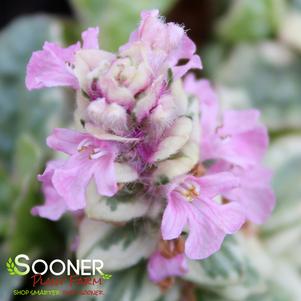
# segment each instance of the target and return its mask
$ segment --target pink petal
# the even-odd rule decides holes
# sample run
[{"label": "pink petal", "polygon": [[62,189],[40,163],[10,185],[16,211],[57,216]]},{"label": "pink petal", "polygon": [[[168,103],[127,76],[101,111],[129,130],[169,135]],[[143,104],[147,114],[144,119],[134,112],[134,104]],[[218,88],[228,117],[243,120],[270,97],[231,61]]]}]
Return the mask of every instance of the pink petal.
[{"label": "pink petal", "polygon": [[174,276],[181,276],[188,272],[188,268],[187,263],[184,254],[180,254],[172,258],[168,259],[162,256],[159,252],[155,252],[150,258],[148,262],[148,266],[147,267],[149,276],[151,281],[157,283],[169,277]]},{"label": "pink petal", "polygon": [[31,213],[34,215],[38,215],[41,217],[49,219],[55,221],[59,219],[66,211],[67,207],[63,199],[56,191],[53,187],[52,185],[43,184],[43,191],[45,198],[45,204],[37,206],[32,208]]},{"label": "pink petal", "polygon": [[208,257],[219,250],[223,241],[225,236],[225,232],[213,223],[207,222],[200,216],[196,216],[195,214],[191,214],[189,218],[189,234],[185,244],[185,254],[191,259],[203,259]]},{"label": "pink petal", "polygon": [[53,173],[56,168],[60,168],[61,167],[65,164],[65,160],[50,160],[52,161],[48,161],[47,164],[46,168],[43,174],[38,175],[37,178],[40,182],[44,182],[51,183],[51,178],[52,180]]},{"label": "pink petal", "polygon": [[[197,51],[196,46],[192,40],[181,30],[179,32],[179,36],[181,33],[181,44],[179,48],[178,46],[177,53],[177,57],[179,58],[186,59],[192,58],[193,54]],[[172,27],[177,26],[175,27],[179,27],[179,25],[171,23],[167,23],[174,25],[171,27],[170,26],[170,31],[174,30],[172,28]],[[177,45],[179,38],[176,38],[173,44]],[[178,58],[177,60],[178,63]]]},{"label": "pink petal", "polygon": [[[231,172],[219,172],[219,173],[201,177],[186,176],[179,186],[176,182],[169,185],[168,190],[168,205],[164,212],[161,230],[163,239],[173,239],[179,236],[188,220],[189,232],[186,242],[185,252],[187,256],[193,259],[202,259],[208,257],[219,249],[226,234],[231,234],[239,230],[245,221],[245,216],[239,204],[232,203],[225,205],[221,205],[212,200],[215,196],[238,186],[238,179]],[[182,196],[181,190],[192,185],[196,187],[199,195],[190,202]]]},{"label": "pink petal", "polygon": [[239,204],[235,203],[223,204],[225,205],[218,204],[211,200],[202,199],[201,209],[208,222],[213,223],[220,229],[227,234],[232,234],[236,232],[241,228],[245,221],[245,216],[241,207]]},{"label": "pink petal", "polygon": [[220,205],[211,200],[202,198],[193,202],[192,206],[195,210],[191,210],[188,218],[189,222],[189,232],[185,247],[185,252],[188,257],[192,259],[204,259],[219,250],[226,234],[232,234],[239,230],[245,221],[244,215],[237,204],[236,205],[230,204],[224,205]]},{"label": "pink petal", "polygon": [[69,86],[75,89],[79,88],[78,87],[78,82],[75,76],[74,76],[72,68],[68,65],[73,63],[75,53],[80,47],[79,43],[72,45],[67,48],[62,48],[54,43],[44,42],[43,50],[34,52],[27,66],[26,81],[26,86],[28,90],[43,88],[43,87],[64,86]]},{"label": "pink petal", "polygon": [[129,42],[134,42],[141,39],[147,41],[147,40],[151,41],[155,36],[155,32],[151,30],[154,29],[158,26],[160,28],[162,27],[160,22],[157,21],[159,16],[159,10],[155,9],[154,10],[146,11],[142,11],[141,14],[141,21],[140,25],[137,30],[133,32],[130,36]]},{"label": "pink petal", "polygon": [[97,27],[93,28],[89,28],[85,31],[82,33],[83,47],[83,48],[88,49],[99,49],[99,44],[98,40],[99,32],[99,28]]},{"label": "pink petal", "polygon": [[260,111],[253,109],[255,110],[230,110],[224,111],[223,116],[223,125],[218,131],[220,135],[225,136],[229,135],[233,135],[249,131],[254,129],[258,124],[258,120],[260,115]]},{"label": "pink petal", "polygon": [[184,85],[185,89],[188,93],[192,94],[199,98],[201,107],[201,113],[202,115],[201,122],[204,139],[208,136],[210,140],[210,135],[214,134],[216,129],[218,125],[217,119],[219,110],[217,97],[214,91],[211,86],[209,81],[205,80],[196,80],[195,75],[188,75],[185,79]]},{"label": "pink petal", "polygon": [[180,66],[176,66],[172,68],[173,76],[175,80],[179,79],[180,78],[186,74],[190,69],[202,69],[202,63],[200,57],[197,55],[193,55],[189,61],[185,64]]},{"label": "pink petal", "polygon": [[198,177],[188,176],[187,179],[194,181],[200,186],[200,189],[201,197],[210,199],[215,197],[216,196],[239,186],[239,179],[229,172],[219,172],[221,173],[213,174],[197,178]]},{"label": "pink petal", "polygon": [[204,135],[201,147],[202,149],[202,160],[215,159],[222,159],[237,165],[248,167],[249,165],[256,164],[262,160],[267,148],[268,144],[268,136],[266,128],[262,126],[258,126],[249,131],[237,134],[223,138],[221,138],[217,135],[213,135],[206,137]]},{"label": "pink petal", "polygon": [[250,164],[255,164],[261,161],[267,149],[268,145],[268,136],[267,129],[262,126],[257,126],[257,127],[247,132],[242,133],[237,135],[233,135],[233,136],[229,138],[228,142],[223,145],[220,150],[220,153],[224,153],[220,157],[233,163],[244,166],[248,166]]},{"label": "pink petal", "polygon": [[[132,43],[138,42],[142,42],[148,46],[151,52],[148,56],[150,60],[150,65],[157,69],[155,66],[160,70],[173,67],[174,75],[175,79],[182,77],[190,68],[202,68],[199,56],[195,54],[196,46],[188,36],[182,27],[174,23],[164,23],[163,19],[160,18],[158,10],[151,10],[141,12],[141,22],[137,30],[132,33],[128,43],[121,48],[121,51],[130,47]],[[176,66],[180,59],[188,59],[188,63],[183,66]]]},{"label": "pink petal", "polygon": [[48,136],[47,141],[47,145],[51,148],[55,150],[63,152],[67,154],[71,155],[76,152],[79,144],[82,141],[87,137],[87,135],[73,130],[62,128],[55,128],[50,136]]},{"label": "pink petal", "polygon": [[99,194],[101,195],[108,196],[112,196],[116,193],[118,189],[117,185],[115,172],[114,163],[115,156],[111,154],[108,154],[97,160],[97,164],[96,162],[95,167],[94,175],[97,188]]},{"label": "pink petal", "polygon": [[179,199],[175,196],[173,192],[171,192],[168,198],[168,203],[163,215],[161,227],[162,236],[164,240],[168,240],[178,238],[181,233],[184,227],[187,222],[187,210],[185,207],[185,201]]},{"label": "pink petal", "polygon": [[223,192],[223,196],[229,200],[237,202],[241,205],[241,208],[248,219],[257,224],[263,224],[270,215],[275,205],[275,196],[271,187],[271,179],[272,175],[270,171],[263,167],[258,165],[250,166],[246,169],[239,167],[234,167],[230,164],[224,161],[218,161],[207,171],[210,173],[219,173],[223,171],[228,171],[232,173],[240,179],[240,186],[231,190]]},{"label": "pink petal", "polygon": [[270,187],[260,188],[253,187],[253,188],[245,187],[243,188],[224,195],[227,199],[239,202],[242,206],[248,219],[257,224],[261,224],[265,222],[270,215],[275,205],[275,195]]},{"label": "pink petal", "polygon": [[213,90],[207,81],[196,81],[193,76],[188,76],[185,80],[185,88],[187,92],[197,96],[200,100],[201,106],[201,124],[202,130],[201,151],[203,160],[216,159],[221,159],[244,166],[256,163],[261,160],[266,150],[268,143],[268,136],[266,128],[262,126],[258,123],[259,113],[257,110],[250,110],[238,111],[230,110],[225,112],[222,126],[218,125],[218,113],[219,111],[217,98]]},{"label": "pink petal", "polygon": [[56,169],[52,178],[52,182],[54,187],[60,196],[64,198],[69,209],[73,210],[77,210],[85,208],[86,203],[85,198],[86,188],[92,176],[94,170],[95,160],[89,160],[87,154],[83,153],[77,153],[69,158],[63,168]]},{"label": "pink petal", "polygon": [[230,200],[238,202],[244,210],[245,213],[248,219],[257,224],[263,224],[270,215],[275,205],[276,200],[270,183],[271,173],[264,168],[258,166],[254,166],[245,170],[237,168],[234,171],[234,173],[241,178],[241,188],[234,189],[225,193],[225,197]]},{"label": "pink petal", "polygon": [[51,181],[55,168],[59,168],[63,166],[65,162],[62,160],[54,160],[48,162],[47,166],[43,174],[38,176],[38,180],[42,182],[42,187],[43,193],[45,197],[45,204],[32,208],[31,213],[34,215],[38,215],[42,217],[47,218],[51,220],[58,220],[67,209],[65,202],[61,196],[57,193],[53,186]]}]

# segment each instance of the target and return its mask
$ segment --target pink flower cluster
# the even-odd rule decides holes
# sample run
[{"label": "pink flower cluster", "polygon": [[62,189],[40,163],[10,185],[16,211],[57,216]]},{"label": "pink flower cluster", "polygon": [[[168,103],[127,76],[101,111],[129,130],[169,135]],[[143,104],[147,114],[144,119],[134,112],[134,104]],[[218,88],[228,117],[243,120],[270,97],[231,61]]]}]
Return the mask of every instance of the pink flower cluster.
[{"label": "pink flower cluster", "polygon": [[157,10],[142,12],[140,26],[131,35],[129,41],[115,54],[100,50],[98,44],[99,28],[90,28],[82,34],[83,42],[64,48],[54,43],[45,42],[43,50],[33,53],[27,68],[26,85],[29,90],[55,86],[68,86],[76,90],[77,107],[75,117],[82,125],[81,131],[56,128],[47,140],[48,147],[67,155],[66,159],[50,161],[43,175],[39,176],[45,196],[45,204],[34,208],[31,213],[53,220],[59,219],[64,212],[84,209],[86,205],[86,190],[91,180],[96,184],[98,194],[110,198],[130,182],[140,182],[153,202],[161,202],[162,208],[161,236],[163,241],[168,241],[172,244],[185,237],[185,246],[179,252],[169,252],[169,256],[157,249],[150,258],[148,268],[150,277],[155,283],[171,276],[179,276],[187,271],[186,257],[193,259],[203,259],[218,251],[226,235],[236,233],[247,220],[257,223],[263,223],[272,211],[275,201],[270,185],[271,173],[262,166],[262,160],[268,145],[268,135],[266,129],[259,121],[259,112],[255,110],[234,111],[230,110],[222,112],[213,89],[207,81],[195,79],[194,75],[186,73],[191,69],[202,69],[201,62],[194,45],[182,27],[173,23],[166,23],[160,18]]}]

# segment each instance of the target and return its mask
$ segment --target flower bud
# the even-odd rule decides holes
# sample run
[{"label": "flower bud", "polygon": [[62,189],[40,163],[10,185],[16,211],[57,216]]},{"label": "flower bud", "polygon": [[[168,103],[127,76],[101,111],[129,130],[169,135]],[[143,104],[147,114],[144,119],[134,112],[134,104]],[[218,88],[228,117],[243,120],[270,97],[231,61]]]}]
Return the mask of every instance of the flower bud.
[{"label": "flower bud", "polygon": [[127,114],[125,109],[121,106],[115,103],[109,104],[106,103],[104,98],[96,100],[90,103],[87,109],[89,119],[96,125],[103,127],[105,129],[109,129],[115,132],[121,131],[127,129]]}]

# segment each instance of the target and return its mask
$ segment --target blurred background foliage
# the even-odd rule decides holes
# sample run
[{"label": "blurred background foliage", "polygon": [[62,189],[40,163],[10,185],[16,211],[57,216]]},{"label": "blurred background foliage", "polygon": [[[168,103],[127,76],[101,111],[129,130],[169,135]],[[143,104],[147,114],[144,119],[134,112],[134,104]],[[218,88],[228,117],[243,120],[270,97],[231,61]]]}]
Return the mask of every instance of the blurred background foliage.
[{"label": "blurred background foliage", "polygon": [[[81,30],[89,26],[99,25],[101,29],[100,42],[103,49],[116,51],[139,22],[139,14],[142,9],[158,8],[168,20],[187,25],[188,33],[197,44],[204,66],[201,76],[209,78],[215,85],[225,108],[242,108],[255,107],[261,110],[263,121],[269,126],[271,145],[265,161],[275,174],[273,182],[278,201],[275,211],[267,224],[259,228],[249,224],[237,237],[227,239],[220,252],[201,262],[191,262],[187,279],[195,291],[198,301],[227,301],[236,300],[259,301],[301,301],[301,293],[301,122],[301,0],[131,0],[71,0],[66,4],[68,16],[40,14],[16,17],[0,32],[0,235],[0,299],[4,301],[12,299],[12,288],[27,287],[22,278],[8,276],[3,267],[6,259],[22,252],[34,257],[50,258],[71,256],[70,245],[75,237],[75,225],[68,216],[55,223],[31,216],[30,208],[43,200],[36,177],[52,154],[45,146],[45,138],[52,128],[68,124],[72,118],[72,96],[69,91],[55,89],[27,92],[24,85],[26,65],[32,52],[40,48],[45,40],[55,41],[65,44],[78,40]],[[173,288],[166,296],[161,296],[157,288],[145,280],[144,262],[118,273],[107,283],[109,295],[104,298],[108,301],[127,300],[127,296],[131,296],[131,301],[153,301],[176,300],[180,292]],[[122,288],[114,290],[118,286],[122,283]],[[77,300],[89,300],[82,297]]]}]

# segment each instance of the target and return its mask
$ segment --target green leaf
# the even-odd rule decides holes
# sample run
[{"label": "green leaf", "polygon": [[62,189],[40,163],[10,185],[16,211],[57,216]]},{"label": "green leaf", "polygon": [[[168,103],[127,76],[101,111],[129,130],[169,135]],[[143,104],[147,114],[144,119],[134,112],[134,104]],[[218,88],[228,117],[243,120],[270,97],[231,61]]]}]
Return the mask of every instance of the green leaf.
[{"label": "green leaf", "polygon": [[[31,208],[36,205],[37,200],[43,200],[43,196],[37,193],[39,186],[38,182],[29,184],[30,189],[25,194],[25,191],[22,192],[12,208],[13,212],[10,217],[9,224],[9,229],[6,242],[11,254],[16,254],[23,253],[36,256],[42,253],[46,256],[50,256],[53,252],[54,254],[62,251],[66,243],[62,231],[58,228],[61,227],[63,222],[56,223],[37,217],[31,215]],[[45,233],[47,233],[47,239],[45,239]]]},{"label": "green leaf", "polygon": [[[31,215],[31,210],[37,203],[37,201],[42,201],[44,197],[40,193],[40,183],[37,181],[36,176],[41,165],[42,154],[35,140],[28,134],[23,134],[17,142],[17,146],[14,164],[14,172],[13,179],[19,187],[14,199],[10,203],[10,209],[12,212],[8,221],[7,242],[11,254],[25,253],[29,254],[36,253],[40,253],[42,250],[47,253],[61,248],[61,244],[62,234],[58,233],[58,229],[48,220],[35,217]],[[47,233],[47,239],[45,239],[45,233]]]},{"label": "green leaf", "polygon": [[150,282],[147,276],[145,264],[142,263],[131,268],[123,271],[114,273],[112,279],[105,281],[103,301],[124,301],[128,300],[135,301],[154,301],[158,299],[161,294],[159,288]]},{"label": "green leaf", "polygon": [[280,258],[281,265],[279,270],[279,261],[273,268],[273,274],[271,275],[266,283],[266,287],[261,292],[254,294],[250,295],[245,301],[295,301],[300,300],[301,296],[300,281],[300,276],[293,265],[288,262],[281,262]]},{"label": "green leaf", "polygon": [[301,232],[300,209],[300,199],[298,198],[295,203],[295,205],[289,204],[285,210],[279,210],[275,212],[266,225],[264,225],[261,231],[261,238],[264,242],[266,248],[269,252],[275,256],[283,256],[290,259],[291,265],[300,269],[301,267],[300,253],[301,249],[300,242]]},{"label": "green leaf", "polygon": [[15,275],[14,269],[15,265],[11,258],[9,258],[6,263],[7,271],[8,271],[10,275]]},{"label": "green leaf", "polygon": [[[18,205],[18,200],[23,200],[31,188],[32,179],[36,177],[36,174],[41,164],[42,154],[35,140],[28,134],[22,134],[17,142],[14,159],[13,167],[14,167],[12,176],[7,174],[9,172],[0,170],[0,180],[1,178],[0,187],[0,225],[2,225],[0,235],[8,235],[13,229],[9,226],[12,222],[11,218],[13,209],[14,211]],[[15,222],[13,226],[17,226]]]},{"label": "green leaf", "polygon": [[227,238],[222,247],[220,251],[214,254],[207,259],[203,260],[201,263],[202,268],[203,268],[208,276],[212,278],[216,278],[220,277],[225,278],[230,278],[236,275],[239,277],[243,274],[244,267],[244,263],[235,251],[235,247],[234,249],[229,242],[230,238]]},{"label": "green leaf", "polygon": [[[58,36],[53,35],[60,32],[60,25],[56,19],[44,16],[31,16],[16,19],[5,28],[0,34],[0,126],[0,233],[1,244],[3,234],[3,247],[12,254],[22,253],[33,254],[56,252],[62,249],[62,235],[58,230],[59,224],[55,225],[48,221],[32,216],[30,212],[32,207],[44,199],[39,192],[40,188],[36,179],[36,175],[48,151],[45,142],[46,136],[54,126],[62,126],[61,120],[64,110],[64,105],[62,89],[50,89],[28,92],[25,87],[25,78],[26,66],[33,51],[40,50],[45,40],[51,41],[58,40]],[[47,239],[44,238],[47,232]]]},{"label": "green leaf", "polygon": [[[36,179],[36,172],[31,170],[27,173],[32,176],[27,178],[25,182],[19,181],[20,189],[13,199],[10,200],[10,207],[6,226],[7,226],[5,246],[9,251],[10,254],[15,254],[24,253],[30,256],[53,256],[53,254],[64,254],[64,247],[66,243],[66,232],[69,236],[70,226],[66,222],[65,218],[56,223],[51,222],[48,220],[32,216],[31,211],[32,207],[36,206],[38,202],[44,201],[44,196],[39,192],[40,188],[40,184]],[[45,233],[47,233],[47,239],[45,239]]]},{"label": "green leaf", "polygon": [[106,234],[99,242],[99,246],[100,246],[105,250],[107,250],[114,245],[122,241],[122,245],[123,249],[127,249],[130,244],[138,237],[139,233],[139,229],[136,228],[135,223],[129,223],[124,226],[119,227],[111,229],[111,231]]},{"label": "green leaf", "polygon": [[42,156],[42,152],[39,146],[31,135],[23,133],[19,138],[16,143],[15,155],[14,162],[14,178],[17,183],[24,183],[27,179],[27,181],[35,175],[41,163]]},{"label": "green leaf", "polygon": [[232,1],[232,6],[227,15],[223,16],[219,23],[217,30],[221,38],[229,42],[257,40],[265,38],[277,33],[282,19],[285,12],[285,6],[286,2],[283,0],[245,0],[243,1]]},{"label": "green leaf", "polygon": [[130,4],[125,0],[112,0],[108,1],[104,0],[71,0],[71,3],[83,22],[83,28],[90,26],[94,26],[99,25],[101,29],[101,42],[102,48],[115,51],[128,40],[129,35],[136,27],[139,21],[141,10],[156,8],[160,9],[161,14],[165,14],[168,10],[177,0],[132,0]]},{"label": "green leaf", "polygon": [[220,250],[208,258],[204,260],[200,261],[190,261],[189,265],[190,269],[188,273],[184,278],[202,285],[206,284],[212,286],[217,286],[229,284],[240,280],[244,274],[246,267],[246,260],[244,255],[241,250],[237,241],[234,237],[229,236],[225,240]]},{"label": "green leaf", "polygon": [[243,276],[238,283],[234,283],[229,285],[230,286],[225,286],[221,288],[217,288],[216,291],[218,294],[228,300],[232,299],[234,295],[236,300],[244,300],[251,295],[255,293],[257,293],[263,291],[265,287],[265,283],[262,277],[259,273],[259,272],[249,265],[247,265],[247,267],[245,271]]},{"label": "green leaf", "polygon": [[0,165],[0,239],[6,235],[9,227],[8,220],[9,220],[12,206],[12,202],[16,197],[18,188],[17,187],[10,176],[7,173]]},{"label": "green leaf", "polygon": [[168,71],[167,78],[168,86],[171,86],[174,81],[174,78],[173,73],[171,68],[169,68]]},{"label": "green leaf", "polygon": [[143,194],[141,185],[137,184],[134,185],[130,184],[125,186],[119,193],[114,196],[110,198],[100,197],[95,186],[92,182],[88,187],[87,205],[85,209],[86,213],[89,218],[99,220],[113,222],[126,222],[132,220],[132,219],[141,217],[147,214],[151,206],[151,200],[147,199]]},{"label": "green leaf", "polygon": [[79,232],[80,241],[77,253],[77,258],[101,258],[104,262],[104,270],[109,272],[123,269],[132,266],[138,262],[143,258],[147,258],[153,251],[157,242],[158,229],[147,221],[140,220],[134,221],[125,225],[115,226],[101,222],[85,218],[80,225],[80,234]]},{"label": "green leaf", "polygon": [[[243,44],[235,48],[223,65],[217,69],[214,76],[217,82],[221,87],[245,92],[245,95],[241,94],[239,98],[250,100],[245,103],[245,107],[256,107],[261,111],[263,120],[271,130],[276,131],[285,129],[290,130],[301,129],[301,120],[300,116],[301,112],[301,87],[299,81],[299,77],[301,70],[301,61],[288,49],[279,44],[271,43],[264,43],[259,45]],[[223,100],[230,108],[233,95],[229,93]]]},{"label": "green leaf", "polygon": [[253,260],[246,251],[245,241],[243,236],[228,236],[225,240],[220,250],[205,260],[199,261],[189,261],[189,272],[183,278],[192,282],[201,287],[205,287],[207,291],[212,292],[213,296],[222,296],[221,298],[211,299],[211,294],[203,296],[198,300],[232,300],[232,296],[236,296],[237,300],[244,300],[245,297],[261,289],[263,285],[263,281],[254,265]]},{"label": "green leaf", "polygon": [[[57,121],[61,115],[62,107],[62,89],[47,89],[38,91],[28,92],[25,87],[25,76],[26,66],[33,51],[41,49],[44,41],[46,40],[50,41],[54,39],[53,33],[53,28],[59,29],[58,23],[53,19],[43,16],[31,16],[17,19],[6,27],[0,34],[0,104],[1,108],[0,113],[0,153],[2,165],[10,169],[15,147],[20,136],[28,131],[36,141],[46,149],[45,142],[45,138],[46,134],[49,130],[50,122]],[[20,47],[20,41],[22,41],[22,47]],[[60,122],[56,122],[57,127]]]},{"label": "green leaf", "polygon": [[301,1],[299,0],[292,0],[291,3],[292,8],[294,9],[301,10]]},{"label": "green leaf", "polygon": [[225,298],[225,297],[217,295],[216,293],[209,292],[205,290],[197,289],[196,292],[197,301],[233,301]]},{"label": "green leaf", "polygon": [[[276,206],[272,216],[262,228],[262,236],[266,238],[278,234],[282,236],[278,238],[279,245],[277,242],[277,237],[274,238],[276,244],[282,249],[283,247],[283,242],[282,238],[288,237],[285,246],[292,238],[293,233],[298,236],[298,234],[301,230],[300,213],[300,200],[301,190],[298,184],[301,180],[301,157],[300,153],[301,145],[301,135],[291,135],[276,140],[272,143],[266,157],[266,161],[274,173],[273,181],[272,181],[277,200]],[[295,246],[297,246],[299,242],[295,241]],[[274,249],[279,249],[275,245]]]},{"label": "green leaf", "polygon": [[301,49],[301,39],[299,34],[301,29],[301,14],[300,10],[290,10],[286,15],[283,22],[279,35],[282,42],[289,46],[293,49],[298,50],[300,53]]},{"label": "green leaf", "polygon": [[282,210],[287,210],[288,201],[290,202],[299,200],[301,193],[301,189],[300,185],[296,185],[297,183],[301,183],[301,153],[300,155],[289,159],[284,166],[281,167],[276,174],[273,179],[273,184],[275,192],[279,201],[279,206],[283,206],[287,207]]},{"label": "green leaf", "polygon": [[107,280],[111,279],[112,275],[107,273],[102,273],[101,275],[102,279]]}]

